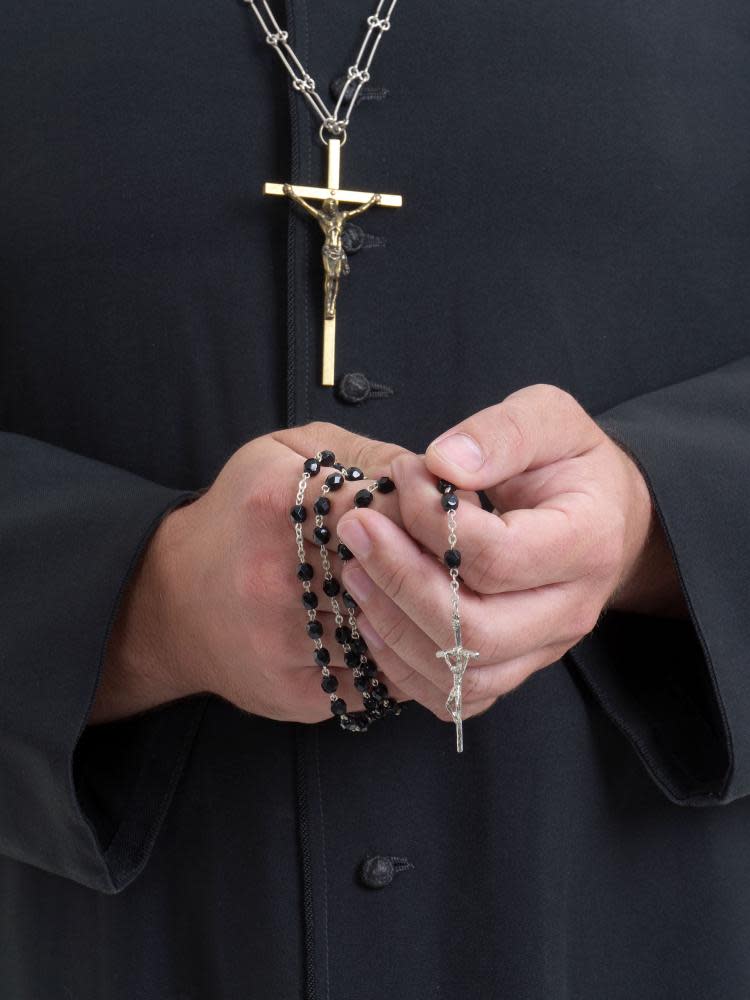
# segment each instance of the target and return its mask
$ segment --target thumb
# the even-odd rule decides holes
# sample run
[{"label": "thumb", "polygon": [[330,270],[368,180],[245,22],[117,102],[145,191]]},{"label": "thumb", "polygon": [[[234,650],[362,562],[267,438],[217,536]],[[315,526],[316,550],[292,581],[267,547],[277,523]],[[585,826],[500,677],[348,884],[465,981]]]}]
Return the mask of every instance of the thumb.
[{"label": "thumb", "polygon": [[434,475],[447,480],[460,489],[485,490],[527,470],[541,467],[561,459],[573,457],[591,449],[603,439],[604,433],[570,393],[552,385],[535,384],[514,392],[499,403],[478,412],[442,434],[430,444],[425,453],[425,465]]}]

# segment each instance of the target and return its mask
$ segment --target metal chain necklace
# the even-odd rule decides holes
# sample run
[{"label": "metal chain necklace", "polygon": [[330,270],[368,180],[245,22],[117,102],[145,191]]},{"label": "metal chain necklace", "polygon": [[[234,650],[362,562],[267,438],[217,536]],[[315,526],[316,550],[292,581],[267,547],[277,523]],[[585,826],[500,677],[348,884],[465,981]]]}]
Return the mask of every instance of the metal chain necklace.
[{"label": "metal chain necklace", "polygon": [[[375,13],[367,18],[367,28],[355,62],[348,70],[346,82],[333,109],[329,109],[321,96],[314,78],[307,71],[289,43],[288,33],[279,26],[267,0],[244,0],[254,13],[265,35],[267,43],[275,50],[291,79],[291,86],[304,97],[310,108],[321,121],[319,136],[328,153],[326,188],[276,183],[265,183],[264,194],[288,197],[315,219],[323,232],[322,260],[324,273],[324,302],[322,364],[322,385],[333,386],[335,382],[335,358],[336,312],[340,279],[349,273],[349,265],[343,244],[344,229],[348,220],[375,205],[400,208],[403,202],[401,195],[345,190],[341,189],[341,150],[347,139],[347,129],[361,89],[370,77],[370,68],[384,33],[391,28],[391,17],[398,0],[379,0]],[[349,101],[346,113],[341,116],[345,99]],[[340,207],[347,204],[358,206],[347,210]],[[321,202],[319,207],[310,202]]]},{"label": "metal chain necklace", "polygon": [[[243,0],[252,9],[265,35],[268,44],[273,47],[290,76],[293,88],[302,94],[314,112],[321,120],[321,140],[325,142],[324,133],[346,142],[346,132],[362,86],[370,80],[370,68],[383,35],[391,26],[391,17],[398,0],[380,0],[373,15],[367,18],[367,30],[354,64],[349,67],[347,73],[347,83],[341,91],[334,109],[330,111],[321,96],[314,79],[306,70],[288,41],[288,32],[281,29],[266,0]],[[349,107],[345,116],[341,118],[341,110],[351,85],[356,81],[353,92],[349,98]]]}]

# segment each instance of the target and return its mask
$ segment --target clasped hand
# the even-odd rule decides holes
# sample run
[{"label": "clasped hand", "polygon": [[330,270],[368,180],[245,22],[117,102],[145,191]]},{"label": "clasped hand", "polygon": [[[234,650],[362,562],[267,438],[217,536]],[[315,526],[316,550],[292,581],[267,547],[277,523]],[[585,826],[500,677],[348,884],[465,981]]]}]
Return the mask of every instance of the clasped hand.
[{"label": "clasped hand", "polygon": [[[459,487],[458,546],[462,554],[461,610],[464,644],[481,655],[471,661],[463,680],[463,718],[480,713],[535,672],[556,661],[594,627],[606,606],[649,613],[686,614],[672,559],[654,513],[649,490],[635,462],[603,432],[570,395],[553,386],[533,384],[443,433],[420,457],[400,447],[356,435],[332,424],[315,423],[267,434],[244,445],[231,457],[205,495],[164,518],[127,590],[114,627],[91,721],[106,721],[202,690],[220,695],[246,711],[277,720],[315,722],[331,718],[305,626],[289,513],[304,458],[330,447],[344,465],[359,465],[369,476],[391,475],[398,487],[367,509],[351,509],[350,485],[334,495],[327,522],[335,548],[337,533],[357,557],[344,565],[341,582],[359,601],[361,631],[392,694],[401,701],[416,700],[446,722],[451,717],[444,706],[453,678],[436,651],[452,643],[448,573],[441,560],[447,545],[447,519],[434,484],[437,475]],[[335,621],[322,598],[319,616],[341,695],[350,706],[362,705],[333,636]],[[319,588],[321,574],[309,517],[303,526]],[[483,490],[495,508],[489,512],[480,505],[476,491]],[[315,479],[308,488],[308,504],[317,496]]]}]

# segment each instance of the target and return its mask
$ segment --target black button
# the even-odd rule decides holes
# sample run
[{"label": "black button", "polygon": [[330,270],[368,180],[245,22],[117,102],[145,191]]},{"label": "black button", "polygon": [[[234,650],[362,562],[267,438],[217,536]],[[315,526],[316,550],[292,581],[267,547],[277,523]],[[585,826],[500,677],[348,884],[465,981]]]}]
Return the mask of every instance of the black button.
[{"label": "black button", "polygon": [[372,381],[363,372],[352,372],[342,375],[336,386],[335,393],[338,399],[342,402],[352,404],[360,404],[369,399],[387,398],[394,395],[394,389],[390,386]]},{"label": "black button", "polygon": [[[343,104],[347,105],[351,103],[351,99],[358,83],[344,75],[332,80],[330,86],[330,92],[333,99],[337,101],[343,90],[347,90],[343,100]],[[382,87],[376,87],[369,83],[364,83],[358,94],[357,103],[361,101],[383,100],[388,96],[388,91]]]},{"label": "black button", "polygon": [[368,377],[362,373],[356,372],[343,375],[338,384],[338,390],[337,394],[342,401],[355,404],[363,402],[369,398],[370,394],[370,385]]},{"label": "black button", "polygon": [[355,254],[362,249],[365,239],[365,235],[364,230],[358,225],[350,222],[345,225],[342,234],[342,244],[346,253],[350,255]]},{"label": "black button", "polygon": [[378,889],[388,885],[393,881],[395,870],[393,858],[386,856],[372,856],[364,859],[360,869],[360,877],[363,884],[369,888]]}]

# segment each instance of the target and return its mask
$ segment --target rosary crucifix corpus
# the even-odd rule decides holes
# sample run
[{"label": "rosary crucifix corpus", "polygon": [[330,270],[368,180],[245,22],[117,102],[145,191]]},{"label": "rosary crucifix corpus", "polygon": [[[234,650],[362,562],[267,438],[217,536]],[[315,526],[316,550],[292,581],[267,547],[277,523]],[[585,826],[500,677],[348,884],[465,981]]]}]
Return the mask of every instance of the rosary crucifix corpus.
[{"label": "rosary crucifix corpus", "polygon": [[[324,235],[322,258],[324,273],[324,301],[322,367],[322,385],[334,386],[335,370],[336,309],[340,279],[349,273],[349,266],[342,240],[345,222],[375,205],[386,207],[402,207],[403,201],[400,195],[344,190],[340,189],[342,148],[347,138],[347,128],[361,88],[370,79],[370,66],[384,33],[391,28],[390,18],[398,0],[380,0],[375,13],[367,19],[367,30],[354,64],[348,68],[346,83],[332,112],[319,95],[315,81],[306,70],[289,44],[287,32],[281,29],[266,0],[244,0],[254,12],[266,36],[267,43],[275,50],[292,79],[292,85],[306,100],[321,122],[319,135],[328,152],[326,188],[268,182],[264,187],[264,194],[289,197],[319,222]],[[341,117],[343,103],[346,98],[349,103],[345,116]],[[308,199],[321,202],[320,209],[311,204]],[[342,209],[347,204],[358,205],[353,209]]]}]

